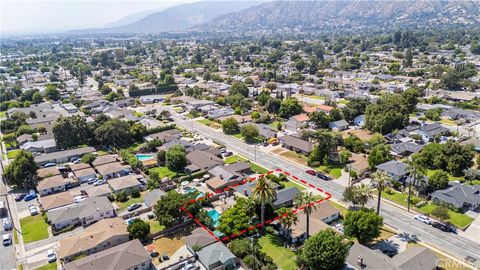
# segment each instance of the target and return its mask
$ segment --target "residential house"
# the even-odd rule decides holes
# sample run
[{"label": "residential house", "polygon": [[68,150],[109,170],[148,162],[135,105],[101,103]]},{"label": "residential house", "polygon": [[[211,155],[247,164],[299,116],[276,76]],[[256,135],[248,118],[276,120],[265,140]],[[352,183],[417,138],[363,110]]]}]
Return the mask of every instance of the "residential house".
[{"label": "residential house", "polygon": [[162,142],[163,143],[167,143],[178,139],[181,137],[181,133],[179,130],[175,129],[172,129],[168,130],[152,134],[149,135],[144,138],[146,142],[147,141],[158,140]]},{"label": "residential house", "polygon": [[25,143],[20,146],[20,149],[33,153],[49,153],[57,151],[57,149],[55,139],[46,139],[48,140],[44,140],[30,141]]},{"label": "residential house", "polygon": [[390,177],[394,180],[396,181],[403,182],[403,178],[407,175],[407,164],[404,163],[399,161],[393,160],[392,160],[376,166],[378,170],[387,172]]},{"label": "residential house", "polygon": [[443,136],[448,134],[450,130],[437,123],[432,123],[434,124],[423,124],[419,129],[414,131],[414,133],[419,134],[424,142],[428,142],[439,136]]},{"label": "residential house", "polygon": [[230,116],[234,114],[234,110],[233,109],[228,107],[229,108],[222,108],[214,110],[209,111],[206,117],[209,118],[217,119],[221,117]]},{"label": "residential house", "polygon": [[438,269],[438,258],[432,250],[422,246],[415,246],[408,248],[403,252],[392,257],[387,256],[377,249],[373,250],[359,243],[354,243],[350,249],[346,262],[347,266],[345,269],[355,269],[359,270],[370,269],[410,270],[434,270]]},{"label": "residential house", "polygon": [[110,185],[100,185],[98,186],[91,186],[85,190],[85,193],[91,198],[93,197],[106,196],[110,195],[112,192],[109,186]]},{"label": "residential house", "polygon": [[347,165],[347,166],[350,170],[354,171],[357,175],[357,176],[361,176],[369,170],[368,158],[365,154],[361,154],[353,153],[349,161],[352,162]]},{"label": "residential house", "polygon": [[109,179],[107,181],[108,184],[114,193],[119,193],[123,191],[124,191],[128,194],[129,194],[135,190],[141,191],[142,185],[138,180],[138,177],[142,178],[142,176],[140,175],[129,174],[121,177]]},{"label": "residential house", "polygon": [[460,142],[461,145],[469,145],[473,147],[475,151],[480,152],[480,139],[473,137],[472,137]]},{"label": "residential house", "polygon": [[201,170],[209,170],[224,164],[223,160],[216,155],[210,153],[205,151],[194,150],[194,151],[189,152],[186,156],[187,159],[190,164],[185,168],[187,172],[191,172],[189,173],[195,172]]},{"label": "residential house", "polygon": [[200,249],[200,250],[207,246],[217,242],[217,241],[214,236],[210,235],[207,231],[202,228],[195,228],[191,233],[190,235],[184,238],[185,243],[187,248],[192,254],[196,254],[196,250]]},{"label": "residential house", "polygon": [[341,119],[343,120],[340,120],[332,122],[329,123],[329,128],[335,131],[342,131],[348,129],[349,123],[345,120]]},{"label": "residential house", "polygon": [[111,155],[105,155],[101,156],[97,156],[93,162],[92,163],[92,164],[94,167],[111,163],[118,162],[119,160],[115,157],[117,156]]},{"label": "residential house", "polygon": [[78,225],[87,226],[105,218],[115,217],[115,213],[114,208],[108,198],[102,196],[102,197],[87,198],[77,204],[52,210],[47,212],[47,216],[48,222],[52,225],[52,229],[56,230],[60,230],[66,227]]},{"label": "residential house", "polygon": [[263,124],[255,124],[259,132],[259,135],[265,138],[265,139],[276,138],[277,136],[277,132],[272,129],[269,125]]},{"label": "residential house", "polygon": [[75,203],[74,202],[74,197],[70,192],[66,191],[64,192],[58,193],[46,196],[42,196],[39,198],[39,202],[40,206],[44,211],[48,211],[61,207]]},{"label": "residential house", "polygon": [[279,140],[282,145],[282,147],[307,155],[313,150],[314,146],[315,145],[311,143],[300,138],[289,135],[285,135],[285,136],[279,138]]},{"label": "residential house", "polygon": [[360,115],[354,118],[354,125],[358,127],[363,127],[365,124],[365,115],[363,114],[361,115]]},{"label": "residential house", "polygon": [[166,194],[163,190],[159,189],[153,189],[145,194],[144,198],[144,202],[146,206],[152,209],[161,198],[162,197],[166,195]]},{"label": "residential house", "polygon": [[470,121],[472,122],[477,120],[480,119],[480,112],[475,111],[456,108],[452,108],[442,113],[442,117],[444,117],[453,120],[458,120],[462,119],[466,121]]},{"label": "residential house", "polygon": [[73,149],[68,150],[60,151],[37,156],[35,156],[34,161],[39,165],[43,165],[49,163],[65,163],[71,160],[71,159],[80,157],[87,153],[92,153],[96,151],[97,150],[93,147],[85,147],[81,148]]},{"label": "residential house", "polygon": [[299,114],[289,118],[289,119],[285,124],[285,125],[288,130],[295,131],[297,130],[308,126],[309,118],[307,114]]},{"label": "residential house", "polygon": [[88,181],[88,180],[92,178],[96,178],[96,174],[94,169],[90,167],[87,168],[79,170],[74,170],[73,173],[80,183],[84,183]]},{"label": "residential house", "polygon": [[70,178],[65,178],[61,175],[58,175],[54,176],[48,177],[38,182],[36,188],[40,196],[43,196],[56,193],[65,191],[68,184],[75,181],[76,180],[74,180]]},{"label": "residential house", "polygon": [[251,172],[250,164],[246,162],[238,162],[224,166],[217,166],[208,172],[214,177],[206,181],[206,184],[209,189],[215,192],[222,192],[226,187],[230,187],[241,183],[244,179],[244,175]]},{"label": "residential house", "polygon": [[105,165],[96,166],[95,168],[100,175],[106,180],[113,178],[120,177],[128,174],[131,167],[128,165],[123,165],[122,163],[118,162],[112,162],[114,163],[103,164]]},{"label": "residential house", "polygon": [[418,152],[422,149],[423,149],[424,145],[417,144],[412,142],[399,142],[401,143],[397,143],[390,145],[391,151],[394,156],[403,157],[405,157]]},{"label": "residential house", "polygon": [[436,203],[449,205],[461,210],[465,211],[470,210],[475,210],[479,208],[480,204],[480,185],[468,185],[460,183],[451,182],[451,186],[446,189],[436,191],[431,194],[431,200]]},{"label": "residential house", "polygon": [[129,242],[129,233],[127,230],[127,224],[122,218],[110,218],[101,220],[96,223],[91,225],[81,232],[69,237],[58,240],[59,245],[57,254],[60,260],[66,263],[79,256],[87,256],[124,243]]},{"label": "residential house", "polygon": [[[340,216],[339,211],[328,201],[321,202],[323,203],[316,204],[316,208],[312,210],[312,212],[309,217],[309,232],[310,236],[314,235],[323,230],[331,227],[326,224],[337,220]],[[307,238],[306,227],[306,216],[304,212],[299,212],[298,216],[298,220],[292,227],[290,231],[286,231],[283,227],[280,231],[280,233],[290,238],[293,243],[302,242]]]},{"label": "residential house", "polygon": [[134,240],[115,246],[74,261],[68,263],[64,265],[65,270],[93,270],[97,269],[108,270],[146,270],[151,269],[151,258],[145,248],[138,239],[134,239]]},{"label": "residential house", "polygon": [[89,164],[80,162],[81,163],[75,164],[69,164],[68,166],[72,172],[73,172],[89,168],[91,168],[91,166]]},{"label": "residential house", "polygon": [[198,260],[207,270],[220,269],[235,269],[237,266],[237,258],[222,242],[217,242],[206,246],[196,253]]},{"label": "residential house", "polygon": [[278,209],[282,207],[289,207],[293,206],[293,204],[294,200],[301,191],[296,187],[292,187],[288,188],[282,189],[276,192],[276,197],[274,201],[273,200],[272,205],[274,209]]}]

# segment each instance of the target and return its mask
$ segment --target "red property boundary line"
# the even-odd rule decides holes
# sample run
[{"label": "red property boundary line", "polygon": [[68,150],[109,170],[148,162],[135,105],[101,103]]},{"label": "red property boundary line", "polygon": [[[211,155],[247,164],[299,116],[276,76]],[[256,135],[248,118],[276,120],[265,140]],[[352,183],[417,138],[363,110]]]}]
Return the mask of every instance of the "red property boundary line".
[{"label": "red property boundary line", "polygon": [[[217,237],[209,228],[202,223],[193,215],[186,209],[186,206],[194,203],[201,200],[215,196],[207,193],[207,195],[190,201],[185,205],[180,208],[183,211],[199,226],[205,230],[218,241],[221,240],[225,242],[255,229],[256,228],[260,228],[269,224],[289,214],[289,213],[284,214],[268,220],[263,223],[259,223],[241,231],[239,233],[235,233],[228,236],[224,236],[221,238]],[[222,190],[215,191],[215,195],[232,189],[235,187],[251,182],[258,180],[260,178],[275,172],[284,174],[293,179],[293,180],[311,188],[315,189],[327,195],[327,197],[318,200],[308,205],[311,206],[321,203],[331,198],[331,194],[325,191],[321,188],[309,183],[303,179],[300,178],[288,172],[278,168],[276,170],[267,172],[266,174],[261,174],[256,177],[251,177],[248,179],[243,179],[240,183],[227,187]],[[293,213],[298,214],[299,211],[303,211],[307,204],[291,211]]]}]

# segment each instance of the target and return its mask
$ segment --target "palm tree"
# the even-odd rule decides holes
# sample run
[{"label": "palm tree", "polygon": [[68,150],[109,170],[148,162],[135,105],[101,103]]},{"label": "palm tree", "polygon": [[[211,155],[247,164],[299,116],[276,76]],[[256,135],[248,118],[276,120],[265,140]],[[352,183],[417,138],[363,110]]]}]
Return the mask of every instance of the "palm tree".
[{"label": "palm tree", "polygon": [[280,208],[277,212],[280,217],[279,221],[288,236],[288,241],[286,242],[290,242],[291,237],[290,235],[291,231],[291,227],[298,221],[298,219],[297,215],[292,212],[291,210],[283,207],[284,208]]},{"label": "palm tree", "polygon": [[385,188],[391,185],[392,178],[384,171],[378,171],[372,174],[371,185],[377,189],[378,193],[377,209],[377,213],[378,215],[380,210],[381,194]]},{"label": "palm tree", "polygon": [[294,204],[296,208],[299,208],[304,206],[303,212],[305,213],[306,217],[306,227],[307,239],[309,236],[309,216],[316,207],[315,203],[316,199],[314,195],[310,192],[305,192],[307,193],[302,193],[298,195],[295,199]]},{"label": "palm tree", "polygon": [[[253,198],[259,203],[261,204],[261,224],[264,224],[264,220],[265,204],[270,203],[276,199],[276,193],[275,189],[272,188],[269,181],[263,177],[259,178],[255,187],[252,194]],[[264,227],[263,225],[262,228]]]},{"label": "palm tree", "polygon": [[363,208],[368,201],[368,200],[373,198],[372,191],[371,187],[363,183],[359,185],[353,187],[352,191],[353,193],[353,197],[355,198],[355,202],[358,202]]},{"label": "palm tree", "polygon": [[407,171],[409,174],[410,179],[409,184],[408,194],[407,205],[407,211],[411,210],[410,209],[412,184],[413,182],[413,186],[417,187],[417,181],[422,178],[427,174],[427,169],[420,164],[419,164],[415,158],[413,157],[414,158],[409,158],[408,164]]}]

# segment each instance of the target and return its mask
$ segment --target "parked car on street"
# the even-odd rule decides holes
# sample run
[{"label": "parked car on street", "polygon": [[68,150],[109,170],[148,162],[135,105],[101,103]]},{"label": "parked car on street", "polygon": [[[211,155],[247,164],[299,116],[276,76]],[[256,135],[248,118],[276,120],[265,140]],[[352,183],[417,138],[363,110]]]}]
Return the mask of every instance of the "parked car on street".
[{"label": "parked car on street", "polygon": [[48,164],[44,164],[43,167],[46,168],[56,166],[56,163],[46,163]]},{"label": "parked car on street", "polygon": [[2,222],[2,224],[3,230],[7,231],[12,230],[13,226],[12,221],[8,218],[4,218]]},{"label": "parked car on street", "polygon": [[308,174],[315,176],[316,174],[317,173],[313,170],[306,170],[305,172]]},{"label": "parked car on street", "polygon": [[20,194],[15,197],[15,201],[17,202],[21,201],[25,198],[26,194]]},{"label": "parked car on street", "polygon": [[416,215],[413,217],[417,220],[429,225],[433,222],[432,221],[429,217],[422,215]]},{"label": "parked car on street", "polygon": [[90,177],[87,181],[87,182],[89,185],[92,184],[96,183],[98,180],[97,178],[93,177],[91,179]]},{"label": "parked car on street", "polygon": [[11,234],[4,234],[2,237],[3,246],[8,246],[12,244],[12,238]]},{"label": "parked car on street", "polygon": [[449,224],[442,223],[442,222],[435,221],[431,223],[433,227],[445,232],[449,232],[456,233],[456,228]]}]

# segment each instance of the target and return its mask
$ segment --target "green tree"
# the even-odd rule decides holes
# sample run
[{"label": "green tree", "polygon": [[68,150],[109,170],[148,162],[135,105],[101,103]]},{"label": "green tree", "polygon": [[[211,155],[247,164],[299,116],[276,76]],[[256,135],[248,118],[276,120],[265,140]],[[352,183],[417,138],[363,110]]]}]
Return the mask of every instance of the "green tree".
[{"label": "green tree", "polygon": [[21,150],[11,163],[5,167],[4,173],[4,177],[8,185],[14,185],[19,187],[28,188],[34,188],[36,185],[38,180],[36,172],[39,166],[35,162],[32,153]]},{"label": "green tree", "polygon": [[265,109],[270,113],[272,114],[276,114],[280,112],[279,111],[281,106],[282,101],[280,99],[276,98],[270,98],[265,105]]},{"label": "green tree", "polygon": [[430,109],[426,111],[425,112],[424,114],[426,118],[433,121],[437,121],[441,120],[441,109],[433,108],[435,109]]},{"label": "green tree", "polygon": [[52,129],[53,134],[57,145],[60,149],[64,149],[76,147],[79,145],[87,143],[88,140],[91,135],[90,130],[88,126],[85,118],[78,115],[67,117],[61,117],[56,120]]},{"label": "green tree", "polygon": [[85,163],[89,164],[93,162],[96,158],[96,156],[92,153],[87,153],[83,155],[81,160],[82,160],[83,163]]},{"label": "green tree", "polygon": [[243,138],[244,138],[246,142],[251,143],[255,141],[259,134],[259,132],[256,126],[252,124],[246,124],[241,127],[241,134]]},{"label": "green tree", "polygon": [[316,111],[309,114],[309,121],[313,123],[314,123],[316,128],[328,128],[328,125],[331,121],[331,119],[329,115],[322,111]]},{"label": "green tree", "polygon": [[292,226],[295,225],[298,220],[298,218],[297,214],[292,212],[292,210],[284,207],[281,207],[277,212],[277,213],[280,217],[279,221],[283,228],[287,233],[287,235],[290,235]]},{"label": "green tree", "polygon": [[358,136],[351,134],[346,138],[344,140],[344,144],[345,148],[355,153],[359,153],[363,152],[365,147],[364,143]]},{"label": "green tree", "polygon": [[280,108],[278,113],[280,117],[284,118],[288,118],[290,117],[301,113],[303,109],[297,99],[288,97],[290,98],[287,98],[281,102]]},{"label": "green tree", "polygon": [[349,150],[342,150],[341,152],[340,150],[339,157],[339,161],[344,164],[348,163],[349,159],[351,158],[352,154]]},{"label": "green tree", "polygon": [[253,199],[257,201],[257,202],[261,204],[261,223],[264,224],[265,218],[265,205],[273,202],[276,198],[276,191],[272,187],[269,180],[268,180],[264,177],[260,177],[257,182],[252,194]]},{"label": "green tree", "polygon": [[45,89],[45,95],[47,99],[51,100],[56,101],[60,99],[60,93],[58,90],[56,85],[52,84],[48,84]]},{"label": "green tree", "polygon": [[[156,217],[160,224],[168,228],[172,226],[180,223],[184,221],[187,216],[185,212],[181,210],[189,200],[194,199],[198,194],[193,193],[186,195],[174,192],[169,192],[164,197],[163,195],[154,207],[154,212]],[[200,208],[199,202],[195,203],[186,205],[186,210],[190,212],[191,214],[196,215]]]},{"label": "green tree", "polygon": [[95,135],[95,139],[100,143],[111,146],[116,146],[129,145],[132,139],[130,132],[130,125],[126,122],[119,119],[110,119],[105,122],[95,129],[94,133]]},{"label": "green tree", "polygon": [[296,198],[294,200],[294,204],[295,208],[299,208],[304,207],[303,211],[306,216],[306,229],[307,239],[310,235],[310,229],[309,231],[310,226],[309,222],[310,214],[314,211],[312,210],[316,210],[316,204],[315,206],[316,199],[312,192],[307,192],[303,193],[303,192],[299,194],[298,194]]},{"label": "green tree", "polygon": [[438,218],[443,221],[447,220],[451,217],[450,216],[448,208],[440,206],[438,207],[436,207],[431,213],[431,215]]},{"label": "green tree", "polygon": [[346,236],[353,237],[357,238],[360,243],[364,244],[368,243],[372,240],[380,235],[383,224],[383,218],[371,210],[364,209],[364,208],[358,211],[348,211],[343,222],[344,228],[344,232]]},{"label": "green tree", "polygon": [[331,229],[327,229],[319,232],[319,233],[306,240],[303,248],[300,253],[299,258],[300,264],[305,266],[309,269],[324,270],[330,270],[341,269],[344,267],[346,259],[348,255],[351,244],[345,239]]},{"label": "green tree", "polygon": [[222,121],[222,128],[224,133],[227,134],[234,134],[238,132],[240,128],[236,119],[232,117],[229,117]]},{"label": "green tree", "polygon": [[133,222],[128,225],[127,229],[132,239],[138,239],[142,241],[143,242],[147,241],[150,237],[150,225],[146,222],[141,219],[137,218],[133,220]]},{"label": "green tree", "polygon": [[166,155],[166,166],[171,170],[177,172],[179,172],[183,170],[187,163],[186,154],[185,148],[183,146],[179,145],[174,145],[167,150]]},{"label": "green tree", "polygon": [[459,90],[461,87],[462,86],[460,82],[462,78],[461,78],[457,72],[453,71],[449,71],[441,77],[441,84],[446,88],[449,90]]},{"label": "green tree", "polygon": [[32,103],[34,104],[38,104],[43,102],[43,97],[40,92],[35,92],[32,97]]},{"label": "green tree", "polygon": [[447,173],[441,170],[439,170],[435,172],[429,177],[428,182],[429,188],[432,190],[444,189],[448,186],[449,182],[449,178]]},{"label": "green tree", "polygon": [[156,156],[157,162],[158,167],[159,166],[164,166],[166,161],[166,151],[162,150],[158,151],[158,152]]},{"label": "green tree", "polygon": [[230,88],[229,91],[229,95],[241,94],[244,97],[248,97],[249,92],[248,88],[244,83],[238,82],[234,82]]},{"label": "green tree", "polygon": [[349,201],[353,203],[355,205],[360,205],[363,207],[368,201],[369,200],[373,198],[371,187],[367,185],[362,183],[359,185],[352,186],[346,188],[343,194],[344,198],[345,201]]},{"label": "green tree", "polygon": [[231,252],[237,257],[242,259],[248,255],[253,253],[252,246],[252,245],[248,239],[249,238],[236,238],[230,242],[228,246]]},{"label": "green tree", "polygon": [[260,119],[261,115],[259,112],[255,111],[250,114],[250,115],[252,119],[252,120],[256,121]]},{"label": "green tree", "polygon": [[365,112],[366,128],[372,131],[381,133],[386,134],[396,129],[401,129],[408,124],[408,116],[410,112],[407,107],[404,101],[403,97],[397,94],[387,94],[382,96],[378,99],[376,103],[372,103],[368,105]]},{"label": "green tree", "polygon": [[217,229],[226,235],[230,235],[234,233],[238,233],[244,229],[248,229],[251,225],[251,220],[255,213],[254,208],[254,204],[249,200],[245,198],[239,198],[234,205],[227,210],[223,212],[220,218],[220,223]]},{"label": "green tree", "polygon": [[427,171],[425,167],[424,167],[417,161],[416,156],[412,156],[408,162],[407,165],[407,171],[409,175],[410,178],[408,191],[407,206],[407,210],[410,211],[411,198],[412,186],[416,186],[418,181],[422,179],[427,173]]},{"label": "green tree", "polygon": [[374,147],[371,151],[369,156],[368,157],[368,162],[370,169],[374,169],[377,165],[384,163],[393,159],[393,158],[390,153],[390,148],[388,145],[384,144],[379,144]]},{"label": "green tree", "polygon": [[378,171],[372,174],[371,184],[376,189],[378,193],[377,198],[377,214],[379,214],[381,201],[381,195],[385,188],[390,186],[393,180],[392,179],[388,173],[384,171]]}]

